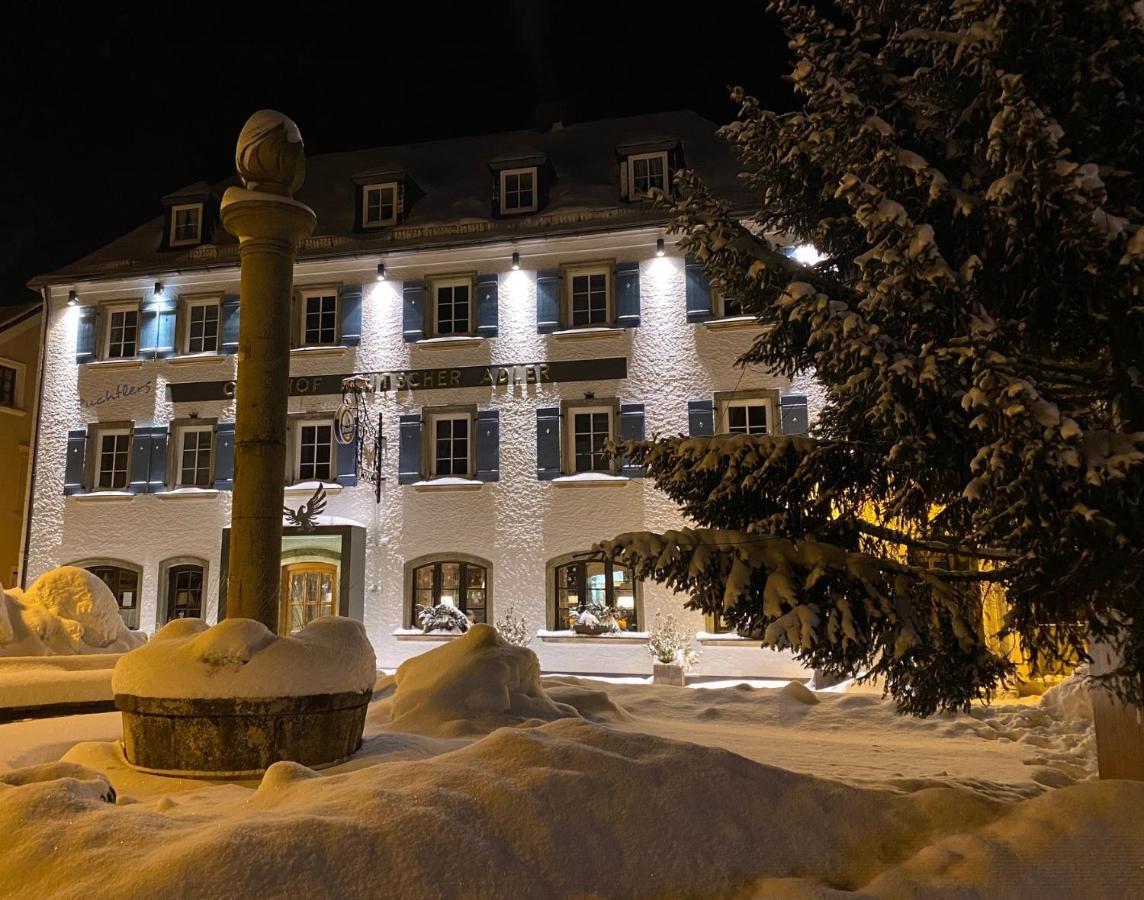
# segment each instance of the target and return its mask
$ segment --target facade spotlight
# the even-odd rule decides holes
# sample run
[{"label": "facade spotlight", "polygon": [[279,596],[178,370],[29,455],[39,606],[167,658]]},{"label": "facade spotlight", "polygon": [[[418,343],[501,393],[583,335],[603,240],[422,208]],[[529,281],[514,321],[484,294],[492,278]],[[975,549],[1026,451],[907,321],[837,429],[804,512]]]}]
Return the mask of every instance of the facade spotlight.
[{"label": "facade spotlight", "polygon": [[514,272],[520,269],[520,256],[519,252],[512,252],[512,262],[511,267]]},{"label": "facade spotlight", "polygon": [[657,239],[656,244],[656,257],[663,257],[665,254],[665,242],[662,237]]},{"label": "facade spotlight", "polygon": [[68,292],[67,306],[73,307],[78,305],[78,296],[76,290],[73,289]]},{"label": "facade spotlight", "polygon": [[153,294],[156,299],[162,299],[163,293],[163,284],[161,281],[157,281],[154,283]]},{"label": "facade spotlight", "polygon": [[385,268],[384,263],[377,263],[377,280],[381,281],[385,280]]}]

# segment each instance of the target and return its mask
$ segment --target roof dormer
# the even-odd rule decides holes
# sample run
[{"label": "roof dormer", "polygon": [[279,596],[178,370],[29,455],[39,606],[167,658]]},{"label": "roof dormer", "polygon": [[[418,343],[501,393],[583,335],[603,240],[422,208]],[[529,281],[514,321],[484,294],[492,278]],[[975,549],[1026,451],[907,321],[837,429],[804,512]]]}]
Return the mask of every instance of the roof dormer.
[{"label": "roof dormer", "polygon": [[494,219],[536,213],[546,205],[550,188],[555,179],[555,172],[544,154],[502,156],[489,162],[489,167],[492,173],[491,212]]},{"label": "roof dormer", "polygon": [[417,193],[416,187],[403,170],[392,168],[382,168],[353,174],[352,179],[355,186],[355,230],[368,232],[400,224],[405,220],[407,211]]},{"label": "roof dormer", "polygon": [[638,201],[646,199],[651,190],[657,189],[669,194],[672,192],[672,182],[674,173],[685,166],[681,141],[676,137],[648,141],[628,143],[616,147],[616,153],[619,160],[620,186],[620,198],[626,201]]},{"label": "roof dormer", "polygon": [[183,249],[210,242],[217,213],[217,205],[210,186],[205,182],[198,182],[161,198],[164,205],[163,234],[160,249]]}]

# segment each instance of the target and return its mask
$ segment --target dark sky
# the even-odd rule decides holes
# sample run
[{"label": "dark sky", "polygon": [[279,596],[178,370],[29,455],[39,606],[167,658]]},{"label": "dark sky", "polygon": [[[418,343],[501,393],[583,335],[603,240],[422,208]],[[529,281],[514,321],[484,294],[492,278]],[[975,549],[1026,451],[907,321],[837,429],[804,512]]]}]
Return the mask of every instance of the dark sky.
[{"label": "dark sky", "polygon": [[299,122],[308,154],[530,127],[538,100],[564,100],[567,122],[688,107],[721,124],[735,117],[725,86],[740,83],[775,107],[789,107],[785,41],[761,0],[696,3],[685,17],[667,12],[673,4],[623,2],[516,2],[383,4],[285,3],[260,11],[252,3],[119,5],[98,3],[98,19],[41,0],[34,18],[8,22],[0,42],[0,78],[4,125],[0,137],[0,306],[35,299],[23,285],[30,277],[71,261],[160,213],[160,196],[201,178],[212,182],[232,174],[234,141],[247,115],[262,107],[278,108]]}]

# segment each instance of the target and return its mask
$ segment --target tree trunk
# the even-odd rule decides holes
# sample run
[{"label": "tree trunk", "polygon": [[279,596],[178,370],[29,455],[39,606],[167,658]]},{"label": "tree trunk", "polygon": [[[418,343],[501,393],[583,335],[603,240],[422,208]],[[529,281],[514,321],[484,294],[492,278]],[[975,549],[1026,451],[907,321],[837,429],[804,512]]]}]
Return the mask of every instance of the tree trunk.
[{"label": "tree trunk", "polygon": [[[1122,703],[1109,690],[1095,685],[1091,690],[1100,778],[1144,780],[1144,709]],[[1119,657],[1107,643],[1094,642],[1089,651],[1093,659],[1092,673],[1096,675],[1112,671],[1119,664]]]}]

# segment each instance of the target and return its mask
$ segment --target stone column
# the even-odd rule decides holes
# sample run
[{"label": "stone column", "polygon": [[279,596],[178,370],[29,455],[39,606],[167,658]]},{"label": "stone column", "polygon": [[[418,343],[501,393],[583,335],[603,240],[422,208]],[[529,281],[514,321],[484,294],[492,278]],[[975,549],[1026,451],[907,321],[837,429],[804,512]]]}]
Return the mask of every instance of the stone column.
[{"label": "stone column", "polygon": [[282,518],[285,476],[291,309],[294,265],[298,243],[312,232],[317,220],[312,210],[292,197],[304,178],[303,145],[298,127],[283,114],[265,109],[252,115],[241,132],[236,152],[236,167],[245,187],[228,187],[221,202],[222,225],[240,240],[241,274],[234,468],[227,603],[227,616],[256,619],[276,633],[279,627],[279,609]]}]

